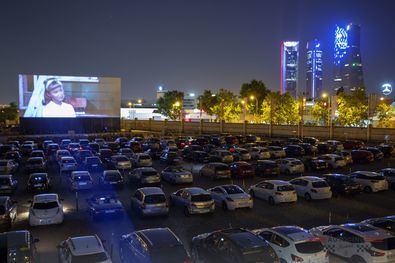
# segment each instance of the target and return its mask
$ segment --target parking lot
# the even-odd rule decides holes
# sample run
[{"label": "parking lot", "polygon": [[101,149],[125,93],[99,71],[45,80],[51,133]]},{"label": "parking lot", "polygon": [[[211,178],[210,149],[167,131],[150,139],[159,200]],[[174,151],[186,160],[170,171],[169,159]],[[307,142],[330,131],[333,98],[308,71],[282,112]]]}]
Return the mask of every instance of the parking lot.
[{"label": "parking lot", "polygon": [[[233,211],[225,211],[218,206],[213,214],[185,216],[181,208],[177,207],[170,207],[170,214],[164,217],[141,218],[130,207],[130,199],[137,187],[126,184],[124,188],[119,190],[104,190],[97,186],[97,174],[92,174],[96,184],[93,191],[75,193],[69,190],[69,182],[67,176],[59,174],[59,168],[55,162],[50,162],[48,166],[48,173],[52,180],[52,187],[51,192],[58,193],[63,200],[65,215],[63,224],[57,225],[34,227],[30,227],[28,221],[28,211],[33,194],[26,192],[27,175],[22,162],[21,166],[15,176],[18,181],[18,189],[12,198],[18,202],[18,216],[12,230],[27,229],[31,231],[34,237],[40,240],[37,244],[38,262],[57,262],[57,252],[56,245],[70,236],[96,234],[105,241],[106,249],[112,256],[114,262],[119,262],[118,252],[118,241],[121,235],[140,229],[159,227],[169,227],[178,235],[186,247],[190,247],[191,238],[195,235],[220,229],[241,227],[252,229],[283,225],[295,225],[307,228],[316,226],[349,222],[358,222],[367,218],[385,216],[394,214],[395,191],[391,190],[368,194],[364,193],[354,196],[344,196],[334,197],[328,200],[319,200],[307,201],[300,197],[296,203],[287,204],[271,205],[266,201],[255,199],[253,208]],[[92,220],[87,213],[86,199],[96,192],[109,191],[118,195],[127,213],[123,218]],[[213,181],[207,178],[199,178],[199,171],[203,164],[182,161],[182,166],[193,173],[194,181],[192,185],[206,189],[217,185],[233,183],[237,184],[246,190],[251,186],[264,178],[257,177],[245,179],[229,179]],[[331,169],[331,172],[347,173],[358,170],[377,171],[383,168],[395,166],[394,158],[386,158],[370,164],[357,164],[338,170]],[[163,189],[167,196],[184,185],[173,185],[163,182]],[[153,165],[159,172],[167,166],[155,160]],[[283,174],[272,178],[290,180],[296,176]],[[329,171],[318,172],[306,172],[305,175],[319,175]],[[331,257],[331,262],[343,262],[339,259]],[[126,181],[129,174],[124,174]]]}]

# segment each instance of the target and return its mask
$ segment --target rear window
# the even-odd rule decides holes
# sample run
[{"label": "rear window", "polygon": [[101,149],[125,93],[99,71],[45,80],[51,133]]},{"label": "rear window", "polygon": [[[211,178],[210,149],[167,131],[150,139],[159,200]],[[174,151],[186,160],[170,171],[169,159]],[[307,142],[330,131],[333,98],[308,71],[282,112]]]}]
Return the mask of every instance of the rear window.
[{"label": "rear window", "polygon": [[264,163],[258,164],[266,168],[277,168],[278,166],[278,164],[276,163],[266,162]]},{"label": "rear window", "polygon": [[292,161],[291,164],[294,165],[298,165],[303,164],[299,161]]},{"label": "rear window", "polygon": [[162,203],[166,202],[166,197],[162,194],[152,194],[154,195],[149,195],[145,196],[144,202],[148,204]]},{"label": "rear window", "polygon": [[146,155],[142,155],[138,158],[141,160],[146,160],[150,159],[150,156]]},{"label": "rear window", "polygon": [[201,194],[197,195],[192,195],[191,197],[191,201],[194,202],[204,202],[211,201],[212,199],[210,195],[204,194]]},{"label": "rear window", "polygon": [[277,187],[277,191],[291,191],[295,190],[293,186],[291,185],[282,185],[284,186],[279,186]]},{"label": "rear window", "polygon": [[75,160],[73,159],[64,159],[63,158],[62,163],[75,163]]},{"label": "rear window", "polygon": [[324,249],[323,245],[318,241],[310,241],[306,242],[300,243],[295,244],[296,249],[299,253],[310,254],[318,253]]},{"label": "rear window", "polygon": [[34,209],[42,210],[47,209],[57,208],[58,207],[58,203],[55,201],[50,201],[52,202],[40,203],[34,203],[33,208]]},{"label": "rear window", "polygon": [[144,171],[140,174],[142,174],[142,176],[154,176],[158,174],[156,171]]},{"label": "rear window", "polygon": [[78,263],[95,262],[103,262],[107,260],[108,259],[107,255],[103,252],[99,253],[86,255],[76,256],[74,256],[72,258],[71,263]]},{"label": "rear window", "polygon": [[336,161],[340,161],[344,159],[341,157],[335,157],[334,160]]},{"label": "rear window", "polygon": [[120,180],[121,178],[120,174],[116,173],[107,173],[106,176],[106,180],[113,181]]},{"label": "rear window", "polygon": [[100,159],[98,158],[87,158],[87,163],[90,164],[96,164],[100,163]]},{"label": "rear window", "polygon": [[244,193],[242,189],[241,189],[237,186],[232,185],[230,186],[225,186],[223,187],[228,194],[239,194]]},{"label": "rear window", "polygon": [[371,242],[372,246],[377,249],[384,250],[391,250],[395,249],[395,237],[390,237],[392,238],[388,238],[381,240],[379,240]]},{"label": "rear window", "polygon": [[118,162],[125,162],[130,160],[126,157],[122,156],[123,157],[117,157],[116,160]]},{"label": "rear window", "polygon": [[40,159],[32,159],[28,161],[30,164],[42,164],[42,160]]},{"label": "rear window", "polygon": [[74,179],[76,181],[89,181],[91,180],[90,176],[86,175],[82,175],[78,176],[75,176]]},{"label": "rear window", "polygon": [[217,171],[225,171],[229,170],[228,166],[224,166],[220,165],[221,166],[216,166],[215,169]]},{"label": "rear window", "polygon": [[46,181],[46,177],[44,176],[33,176],[35,177],[31,177],[30,182],[33,183],[37,183],[35,182],[41,183]]},{"label": "rear window", "polygon": [[323,188],[328,187],[328,185],[326,181],[315,181],[317,182],[312,182],[312,186],[315,188]]}]

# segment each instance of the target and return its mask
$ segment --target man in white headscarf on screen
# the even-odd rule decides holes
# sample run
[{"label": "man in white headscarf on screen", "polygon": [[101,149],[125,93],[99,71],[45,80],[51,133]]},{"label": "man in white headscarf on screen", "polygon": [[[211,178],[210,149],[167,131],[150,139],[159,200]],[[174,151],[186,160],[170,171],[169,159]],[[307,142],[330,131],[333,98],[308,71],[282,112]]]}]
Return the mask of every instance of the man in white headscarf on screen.
[{"label": "man in white headscarf on screen", "polygon": [[64,102],[65,97],[64,93],[63,84],[56,78],[49,78],[44,81],[45,92],[44,90],[44,98],[42,104],[44,105],[42,113],[42,117],[47,117],[68,118],[75,118],[76,114],[74,109],[72,105]]}]

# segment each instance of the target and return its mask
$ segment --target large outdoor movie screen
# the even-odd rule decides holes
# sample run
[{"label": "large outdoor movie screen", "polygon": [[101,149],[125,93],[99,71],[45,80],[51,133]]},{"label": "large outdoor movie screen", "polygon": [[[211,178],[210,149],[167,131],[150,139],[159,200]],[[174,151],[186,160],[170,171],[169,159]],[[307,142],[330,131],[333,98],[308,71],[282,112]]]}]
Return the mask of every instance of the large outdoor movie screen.
[{"label": "large outdoor movie screen", "polygon": [[95,77],[67,76],[45,75],[19,75],[19,103],[21,112],[21,116],[28,118],[64,118],[97,117],[103,118],[108,117],[120,117],[121,91],[121,78]]}]

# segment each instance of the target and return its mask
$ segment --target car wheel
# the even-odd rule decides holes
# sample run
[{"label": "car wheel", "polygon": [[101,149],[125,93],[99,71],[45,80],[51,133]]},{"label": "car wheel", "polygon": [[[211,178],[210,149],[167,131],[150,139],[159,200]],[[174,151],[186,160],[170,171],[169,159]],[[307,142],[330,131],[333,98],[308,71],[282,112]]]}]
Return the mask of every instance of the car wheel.
[{"label": "car wheel", "polygon": [[224,200],[222,203],[222,208],[224,211],[228,211],[229,210],[226,202]]},{"label": "car wheel", "polygon": [[310,194],[309,193],[305,193],[304,197],[306,201],[310,201],[312,199]]},{"label": "car wheel", "polygon": [[275,205],[275,202],[273,197],[271,195],[268,200],[269,204],[271,205]]},{"label": "car wheel", "polygon": [[367,193],[372,193],[372,188],[368,186],[365,186],[364,188],[364,192]]},{"label": "car wheel", "polygon": [[185,216],[188,217],[190,216],[190,211],[189,213],[188,207],[185,206],[184,208],[184,212],[183,210]]},{"label": "car wheel", "polygon": [[350,262],[357,263],[366,263],[366,262],[362,257],[355,255],[353,257],[352,255]]}]

